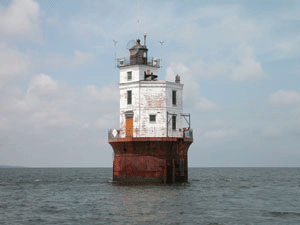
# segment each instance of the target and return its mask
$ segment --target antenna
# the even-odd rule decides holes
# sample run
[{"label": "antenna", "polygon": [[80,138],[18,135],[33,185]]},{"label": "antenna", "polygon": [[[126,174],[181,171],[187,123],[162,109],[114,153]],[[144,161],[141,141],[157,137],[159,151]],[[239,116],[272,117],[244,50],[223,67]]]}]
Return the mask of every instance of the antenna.
[{"label": "antenna", "polygon": [[117,61],[116,48],[119,41],[113,40],[115,49],[115,54],[114,52],[115,58],[115,68],[117,65]]},{"label": "antenna", "polygon": [[159,41],[159,42],[161,46],[160,55],[160,59],[161,63],[160,64],[162,68],[163,66],[163,54],[162,56],[163,48],[165,40],[161,40],[163,41]]},{"label": "antenna", "polygon": [[116,46],[119,41],[113,40],[114,44],[114,47],[116,47]]},{"label": "antenna", "polygon": [[139,0],[137,0],[137,16],[136,14],[137,18],[137,39],[141,39],[139,38],[140,32],[140,18],[139,20],[140,14],[139,15],[140,8],[140,4]]},{"label": "antenna", "polygon": [[148,33],[144,32],[144,45],[146,48],[146,40],[147,34]]}]

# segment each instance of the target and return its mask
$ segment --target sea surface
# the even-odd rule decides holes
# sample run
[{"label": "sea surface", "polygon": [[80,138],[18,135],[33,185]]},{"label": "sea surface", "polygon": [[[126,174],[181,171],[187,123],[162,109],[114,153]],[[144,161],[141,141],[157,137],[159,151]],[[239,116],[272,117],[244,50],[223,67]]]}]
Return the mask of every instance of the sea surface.
[{"label": "sea surface", "polygon": [[300,224],[300,168],[189,168],[189,183],[184,185],[155,185],[121,186],[112,183],[112,168],[0,168],[0,224],[14,225],[21,224],[212,224],[262,224],[266,225],[285,224]]}]

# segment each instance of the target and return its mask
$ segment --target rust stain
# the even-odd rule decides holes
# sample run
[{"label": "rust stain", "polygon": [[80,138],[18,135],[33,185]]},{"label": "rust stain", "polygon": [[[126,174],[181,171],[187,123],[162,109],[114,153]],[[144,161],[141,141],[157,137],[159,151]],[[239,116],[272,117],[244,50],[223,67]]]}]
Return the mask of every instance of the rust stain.
[{"label": "rust stain", "polygon": [[[192,141],[186,141],[182,139],[174,138],[154,138],[151,137],[147,138],[120,138],[116,141],[111,139],[109,141],[114,150],[115,155],[114,159],[113,180],[119,182],[128,182],[132,183],[137,182],[165,183],[186,182],[188,177],[187,164],[187,155],[188,149]],[[183,168],[180,168],[180,160],[183,160]]]}]

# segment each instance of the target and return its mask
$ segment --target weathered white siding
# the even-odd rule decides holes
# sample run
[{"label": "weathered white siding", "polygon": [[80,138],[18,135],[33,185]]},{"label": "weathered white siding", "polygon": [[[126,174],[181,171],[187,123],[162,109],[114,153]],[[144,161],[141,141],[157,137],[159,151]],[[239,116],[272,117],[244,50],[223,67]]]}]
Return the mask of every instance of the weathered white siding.
[{"label": "weathered white siding", "polygon": [[[120,70],[120,83],[125,83],[137,81],[144,80],[144,72],[147,72],[145,71],[150,70],[150,74],[152,72],[157,75],[157,70],[159,70],[155,67],[143,65],[130,65],[132,66],[121,67]],[[128,82],[127,76],[127,72],[131,72],[130,71],[132,72],[132,80],[129,80]]]},{"label": "weathered white siding", "polygon": [[[182,136],[182,119],[181,115],[182,111],[182,94],[183,84],[173,82],[161,81],[144,81],[144,71],[149,70],[154,74],[157,75],[157,68],[143,65],[133,65],[121,69],[120,74],[120,133],[123,138],[126,134],[126,112],[133,111],[133,137],[166,137],[168,133],[168,136]],[[168,131],[167,130],[167,112],[176,114],[176,130],[172,130],[172,120],[170,115],[169,117],[170,122]],[[132,90],[132,104],[127,104],[127,91]],[[176,90],[176,105],[172,105],[172,91]],[[132,70],[132,81],[127,81],[127,72]],[[150,122],[150,115],[156,115],[156,122]]]}]

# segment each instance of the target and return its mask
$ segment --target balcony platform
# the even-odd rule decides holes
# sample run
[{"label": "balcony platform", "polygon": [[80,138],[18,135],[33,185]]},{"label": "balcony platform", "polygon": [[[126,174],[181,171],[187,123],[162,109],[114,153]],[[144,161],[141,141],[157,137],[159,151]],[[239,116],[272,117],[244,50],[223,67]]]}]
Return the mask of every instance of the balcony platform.
[{"label": "balcony platform", "polygon": [[186,142],[193,142],[193,138],[191,137],[125,137],[123,138],[118,137],[114,138],[108,138],[108,142],[110,143],[115,142],[123,142],[140,141],[178,141],[178,139],[180,139]]}]

